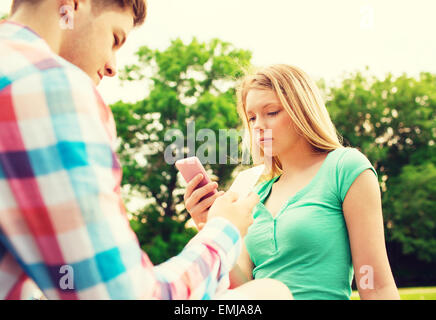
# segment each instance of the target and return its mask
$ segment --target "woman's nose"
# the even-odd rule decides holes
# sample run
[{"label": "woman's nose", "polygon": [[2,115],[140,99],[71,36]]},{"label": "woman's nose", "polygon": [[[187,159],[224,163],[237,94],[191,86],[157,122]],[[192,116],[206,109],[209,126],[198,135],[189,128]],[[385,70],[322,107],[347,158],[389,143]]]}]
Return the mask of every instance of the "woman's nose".
[{"label": "woman's nose", "polygon": [[263,119],[260,117],[256,117],[254,121],[253,128],[255,130],[262,130],[266,127],[265,126]]}]

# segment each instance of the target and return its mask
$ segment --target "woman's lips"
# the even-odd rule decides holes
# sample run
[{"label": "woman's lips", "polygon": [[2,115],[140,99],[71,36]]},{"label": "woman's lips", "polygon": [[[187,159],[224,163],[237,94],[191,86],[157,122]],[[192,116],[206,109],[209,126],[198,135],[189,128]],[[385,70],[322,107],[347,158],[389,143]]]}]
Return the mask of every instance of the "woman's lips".
[{"label": "woman's lips", "polygon": [[258,143],[261,144],[265,144],[272,143],[272,140],[274,139],[270,138],[260,138],[259,140],[258,138]]}]

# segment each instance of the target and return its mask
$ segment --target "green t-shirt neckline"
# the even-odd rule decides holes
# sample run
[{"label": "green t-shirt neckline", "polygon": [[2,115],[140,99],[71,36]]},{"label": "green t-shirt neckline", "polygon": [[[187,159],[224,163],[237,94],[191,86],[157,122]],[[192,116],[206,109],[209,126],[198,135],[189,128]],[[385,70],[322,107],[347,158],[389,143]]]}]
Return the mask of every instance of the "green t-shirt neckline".
[{"label": "green t-shirt neckline", "polygon": [[265,203],[266,199],[270,196],[272,189],[273,184],[277,182],[280,179],[281,175],[276,176],[267,182],[267,187],[260,198],[260,203],[270,214],[272,219],[277,219],[285,210],[292,203],[296,202],[306,194],[317,181],[321,175],[324,168],[329,160],[329,158],[334,151],[330,151],[327,155],[314,177],[301,189],[288,199],[281,207],[274,217],[272,215],[270,211],[265,207]]}]

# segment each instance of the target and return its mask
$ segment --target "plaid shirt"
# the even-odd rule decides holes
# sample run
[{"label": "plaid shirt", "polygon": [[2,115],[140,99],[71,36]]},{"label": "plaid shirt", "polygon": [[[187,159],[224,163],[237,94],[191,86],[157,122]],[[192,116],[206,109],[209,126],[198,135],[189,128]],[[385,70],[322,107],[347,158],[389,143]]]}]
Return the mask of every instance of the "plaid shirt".
[{"label": "plaid shirt", "polygon": [[78,68],[53,53],[45,41],[28,28],[11,22],[1,22],[0,27],[0,299],[28,299],[33,287],[40,289],[48,299],[209,299],[218,291],[224,291],[229,286],[228,273],[235,263],[240,251],[241,241],[239,231],[224,218],[213,218],[189,243],[179,255],[156,267],[141,250],[136,236],[130,227],[120,195],[121,168],[113,147],[116,137],[115,124],[112,113],[102,100],[90,78]]}]

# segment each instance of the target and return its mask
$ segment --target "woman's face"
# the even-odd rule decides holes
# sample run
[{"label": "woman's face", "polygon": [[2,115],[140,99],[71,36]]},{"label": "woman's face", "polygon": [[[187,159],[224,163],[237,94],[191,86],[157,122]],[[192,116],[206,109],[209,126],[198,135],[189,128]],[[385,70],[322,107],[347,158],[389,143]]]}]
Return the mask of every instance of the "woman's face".
[{"label": "woman's face", "polygon": [[246,113],[254,144],[259,147],[264,151],[265,156],[275,156],[279,157],[284,154],[293,150],[298,140],[302,138],[297,132],[289,115],[282,105],[273,91],[266,89],[250,89],[246,97]]}]

